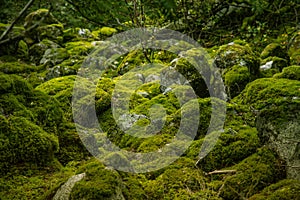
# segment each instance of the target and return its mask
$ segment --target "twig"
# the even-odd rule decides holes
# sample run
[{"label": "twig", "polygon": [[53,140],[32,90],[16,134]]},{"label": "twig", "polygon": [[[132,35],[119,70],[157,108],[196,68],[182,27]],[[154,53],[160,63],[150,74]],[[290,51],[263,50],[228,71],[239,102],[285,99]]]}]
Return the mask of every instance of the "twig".
[{"label": "twig", "polygon": [[218,174],[234,173],[236,173],[236,170],[217,170],[207,173],[207,175]]}]

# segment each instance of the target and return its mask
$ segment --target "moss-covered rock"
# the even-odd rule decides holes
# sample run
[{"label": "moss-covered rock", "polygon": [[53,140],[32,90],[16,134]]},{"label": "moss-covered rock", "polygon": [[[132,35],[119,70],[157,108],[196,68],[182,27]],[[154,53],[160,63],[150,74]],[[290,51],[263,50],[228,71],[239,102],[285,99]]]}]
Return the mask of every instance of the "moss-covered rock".
[{"label": "moss-covered rock", "polygon": [[[241,125],[239,126],[234,126],[234,128],[225,128],[225,132],[221,134],[219,138],[212,151],[198,163],[199,167],[203,170],[207,172],[220,169],[231,166],[241,161],[256,152],[256,148],[260,147],[260,142],[258,137],[256,128],[252,128],[246,125]],[[201,147],[203,140],[194,141],[187,152],[187,156],[193,158],[194,160],[198,160]]]},{"label": "moss-covered rock", "polygon": [[208,189],[206,184],[207,180],[204,176],[201,170],[193,168],[182,167],[177,169],[173,168],[165,170],[164,173],[159,176],[154,180],[151,180],[145,183],[145,188],[146,194],[149,199],[219,199],[214,191]]},{"label": "moss-covered rock", "polygon": [[54,48],[50,49],[47,49],[44,54],[41,60],[40,59],[40,64],[50,66],[54,66],[58,64],[59,64],[65,60],[69,58],[70,55],[69,55],[68,51],[64,48]]},{"label": "moss-covered rock", "polygon": [[54,42],[47,39],[45,39],[40,42],[31,46],[29,49],[29,51],[30,61],[31,61],[38,65],[40,64],[40,61],[45,53],[45,52],[47,49],[51,49],[60,48],[60,46]]},{"label": "moss-covered rock", "polygon": [[284,68],[282,72],[274,75],[273,77],[276,78],[285,78],[293,80],[297,80],[300,81],[300,66],[298,65],[293,65],[295,66],[291,66]]},{"label": "moss-covered rock", "polygon": [[[216,184],[221,197],[225,199],[246,199],[259,192],[264,188],[276,182],[281,179],[285,176],[280,163],[272,151],[265,148],[260,149],[254,154],[245,159],[241,162],[234,166],[228,169],[236,170],[236,174],[220,175],[217,181],[213,181],[212,184]],[[221,182],[218,180],[222,180]]]},{"label": "moss-covered rock", "polygon": [[215,59],[214,61],[217,67],[222,69],[229,68],[235,65],[238,65],[247,67],[251,75],[257,75],[259,70],[259,60],[256,55],[247,44],[243,46],[238,44],[233,43],[229,43],[231,44],[224,45],[220,47],[216,53]]},{"label": "moss-covered rock", "polygon": [[72,75],[70,76],[66,76],[52,79],[36,87],[37,90],[41,91],[46,94],[53,96],[59,101],[62,109],[63,109],[65,118],[68,120],[72,120],[72,110],[71,103],[72,99],[73,87],[76,77],[77,76]]},{"label": "moss-covered rock", "polygon": [[269,57],[277,57],[287,60],[289,63],[289,57],[286,51],[280,44],[276,43],[272,43],[268,45],[267,45],[263,51],[261,53],[261,58],[264,59],[268,58]]},{"label": "moss-covered rock", "polygon": [[18,57],[22,58],[23,60],[27,60],[29,57],[29,48],[26,42],[22,40],[20,40],[18,44],[18,48],[17,51]]},{"label": "moss-covered rock", "polygon": [[288,60],[282,58],[276,57],[269,57],[261,61],[260,72],[262,77],[271,77],[276,73],[278,73],[282,71],[285,67],[289,66],[289,64]]},{"label": "moss-covered rock", "polygon": [[61,44],[63,41],[63,28],[64,30],[63,24],[48,24],[50,25],[39,26],[37,29],[37,37],[38,41],[42,41],[44,39],[48,39],[52,41],[57,42],[59,44]]},{"label": "moss-covered rock", "polygon": [[2,173],[8,171],[12,165],[24,164],[25,163],[30,163],[38,165],[45,165],[49,162],[53,160],[54,154],[58,149],[58,141],[56,136],[49,134],[43,130],[38,126],[24,118],[20,117],[11,117],[7,118],[1,114],[0,118],[1,124],[0,128],[1,142],[1,152],[3,152],[0,157],[1,162],[0,167],[0,172]]},{"label": "moss-covered rock", "polygon": [[[242,104],[251,105],[256,111],[258,115],[256,122],[256,126],[259,132],[259,136],[262,142],[266,144],[277,152],[281,158],[291,165],[298,165],[299,161],[299,149],[297,140],[300,126],[299,125],[299,113],[300,103],[299,99],[300,95],[300,82],[296,80],[284,79],[267,78],[263,79],[260,79],[249,84],[239,97],[234,100]],[[287,167],[288,176],[292,178],[299,178],[297,174],[299,174],[297,168]]]},{"label": "moss-covered rock", "polygon": [[296,180],[286,179],[283,180],[278,182],[267,187],[261,192],[249,198],[249,200],[284,200],[299,199],[300,195],[300,182]]},{"label": "moss-covered rock", "polygon": [[104,38],[109,37],[118,32],[117,31],[115,28],[107,27],[102,27],[102,28],[92,31],[92,35],[96,38],[99,39],[106,39]]},{"label": "moss-covered rock", "polygon": [[58,20],[46,9],[40,9],[38,10],[33,12],[29,14],[25,17],[25,21],[24,25],[25,31],[25,39],[26,43],[31,44],[32,44],[38,41],[39,39],[40,32],[38,30],[40,26],[48,25],[53,24],[59,24]]},{"label": "moss-covered rock", "polygon": [[233,98],[239,94],[246,86],[252,79],[252,77],[247,67],[243,66],[235,65],[224,73],[225,84],[227,93],[231,99],[232,98]]},{"label": "moss-covered rock", "polygon": [[75,125],[72,123],[65,123],[59,128],[57,136],[60,148],[59,149],[55,154],[55,156],[62,165],[65,165],[70,162],[81,161],[87,159],[90,155],[83,143],[78,133],[77,132]]},{"label": "moss-covered rock", "polygon": [[[283,79],[267,78],[262,78],[254,81],[248,84],[245,89],[240,95],[236,97],[233,101],[242,105],[245,104],[250,105],[254,108],[259,110],[267,106],[278,105],[283,106],[297,100],[300,95],[300,82],[296,80]],[[284,106],[283,108],[284,111]]]},{"label": "moss-covered rock", "polygon": [[85,172],[86,176],[79,182],[77,182],[72,190],[71,194],[70,199],[111,199],[115,200],[124,199],[122,192],[122,183],[120,175],[115,170],[105,169],[105,167],[97,161],[93,161],[83,166],[79,169],[79,172]]},{"label": "moss-covered rock", "polygon": [[292,102],[278,106],[271,106],[264,109],[260,113],[257,118],[257,127],[259,131],[259,135],[262,141],[276,152],[277,152],[281,159],[285,160],[287,164],[287,177],[300,180],[300,172],[299,168],[293,166],[299,166],[300,162],[300,150],[299,141],[300,125],[299,121],[300,117],[300,103],[298,99],[298,102]]},{"label": "moss-covered rock", "polygon": [[69,55],[73,58],[77,58],[79,56],[87,56],[94,48],[94,46],[90,43],[92,42],[84,41],[79,41],[77,42],[69,42],[65,44],[66,48],[68,51]]},{"label": "moss-covered rock", "polygon": [[97,39],[91,32],[89,29],[85,29],[76,27],[77,28],[70,28],[63,31],[63,40],[64,42],[68,42],[73,41],[73,42],[77,41],[88,40],[92,40]]},{"label": "moss-covered rock", "polygon": [[298,50],[292,53],[291,56],[291,64],[294,65],[300,65],[300,51],[298,48]]}]

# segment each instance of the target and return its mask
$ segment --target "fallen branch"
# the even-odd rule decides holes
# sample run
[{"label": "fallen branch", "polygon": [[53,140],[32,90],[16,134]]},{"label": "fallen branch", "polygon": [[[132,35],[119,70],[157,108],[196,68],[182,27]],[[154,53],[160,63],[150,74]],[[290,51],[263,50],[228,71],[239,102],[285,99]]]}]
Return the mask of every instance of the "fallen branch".
[{"label": "fallen branch", "polygon": [[236,173],[236,170],[217,170],[207,173],[207,175],[218,174],[234,173]]}]

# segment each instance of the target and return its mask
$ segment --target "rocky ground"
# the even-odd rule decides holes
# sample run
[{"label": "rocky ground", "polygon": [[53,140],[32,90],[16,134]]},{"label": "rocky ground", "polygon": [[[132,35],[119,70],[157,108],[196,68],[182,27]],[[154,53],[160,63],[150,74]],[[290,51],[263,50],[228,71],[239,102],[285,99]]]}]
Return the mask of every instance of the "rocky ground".
[{"label": "rocky ground", "polygon": [[[284,48],[287,35],[279,35],[272,39],[261,49],[241,40],[234,40],[227,44],[206,49],[210,57],[209,62],[215,64],[221,72],[228,98],[224,129],[212,151],[200,161],[198,155],[210,122],[212,100],[203,79],[193,68],[189,62],[167,51],[153,51],[151,59],[166,67],[161,70],[171,67],[186,77],[195,90],[201,110],[198,130],[194,141],[181,157],[170,165],[159,170],[140,174],[128,173],[111,169],[97,161],[86,149],[77,133],[72,114],[72,95],[77,72],[89,54],[106,43],[105,39],[117,33],[117,29],[102,27],[94,31],[78,28],[64,29],[63,25],[43,8],[28,15],[23,27],[14,27],[10,34],[11,42],[0,45],[0,152],[0,199],[226,199],[230,200],[235,199],[299,199],[300,193],[300,32],[291,30],[293,37],[288,51]],[[130,71],[137,66],[146,66],[148,60],[143,51],[136,50],[117,59],[114,65],[107,67],[103,76],[98,82],[94,98],[97,117],[107,137],[122,148],[135,152],[146,152],[157,151],[172,140],[180,125],[181,112],[184,111],[174,93],[187,91],[178,86],[170,89],[161,87],[160,82],[164,77],[160,77],[161,72],[145,67],[144,73],[137,76],[141,83],[137,90],[131,90],[127,81],[128,77],[135,77],[136,73]],[[155,136],[147,138],[138,138],[125,134],[117,125],[112,115],[111,101],[115,85],[121,85],[120,92],[131,94],[130,108],[133,114],[124,115],[124,127],[132,127],[136,124],[151,124],[148,110],[154,105],[160,104],[164,106],[166,114],[165,125]],[[87,138],[98,147],[97,151],[103,151],[101,142],[93,135]],[[0,32],[4,31],[8,25],[0,23]],[[45,19],[37,27],[33,27],[41,18]],[[13,38],[20,33],[25,33],[23,38]],[[196,53],[191,50],[184,53],[191,54]],[[82,96],[82,105],[87,100]],[[184,97],[190,95],[185,92]]]}]

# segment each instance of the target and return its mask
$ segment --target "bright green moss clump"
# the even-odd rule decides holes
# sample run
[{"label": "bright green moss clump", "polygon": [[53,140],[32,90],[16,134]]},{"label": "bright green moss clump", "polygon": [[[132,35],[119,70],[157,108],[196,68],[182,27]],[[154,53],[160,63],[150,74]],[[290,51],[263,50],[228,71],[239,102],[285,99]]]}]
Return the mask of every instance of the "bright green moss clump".
[{"label": "bright green moss clump", "polygon": [[124,198],[122,194],[121,188],[122,184],[121,179],[118,173],[113,170],[105,169],[103,165],[96,161],[87,164],[78,170],[86,173],[86,176],[80,181],[76,183],[71,193],[70,199],[104,199],[102,200],[109,199],[122,199]]},{"label": "bright green moss clump", "polygon": [[262,108],[269,105],[280,105],[284,102],[291,102],[293,99],[293,97],[300,97],[300,82],[296,80],[282,79],[268,78],[264,78],[260,79],[254,81],[247,85],[244,91],[238,96],[234,99],[237,103],[244,104],[250,104],[254,107],[258,109]]},{"label": "bright green moss clump", "polygon": [[58,141],[56,136],[49,134],[43,130],[38,126],[24,118],[20,117],[9,117],[8,119],[1,115],[0,118],[1,124],[0,126],[1,144],[0,148],[2,153],[0,157],[0,172],[2,173],[8,171],[12,165],[16,165],[26,163],[30,163],[40,165],[45,165],[49,162],[53,160],[54,154],[58,149]]},{"label": "bright green moss clump", "polygon": [[274,75],[274,78],[285,78],[293,80],[297,80],[300,81],[300,66],[296,65],[292,66],[291,66],[284,68],[282,72]]},{"label": "bright green moss clump", "polygon": [[225,83],[227,91],[227,94],[232,98],[238,95],[245,87],[248,84],[252,78],[251,79],[251,75],[247,67],[243,66],[236,65],[226,72],[225,73],[224,77],[225,79]]}]

